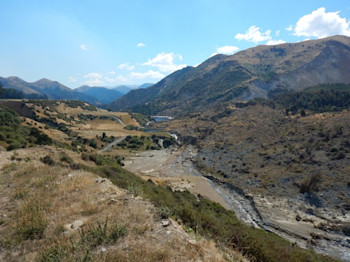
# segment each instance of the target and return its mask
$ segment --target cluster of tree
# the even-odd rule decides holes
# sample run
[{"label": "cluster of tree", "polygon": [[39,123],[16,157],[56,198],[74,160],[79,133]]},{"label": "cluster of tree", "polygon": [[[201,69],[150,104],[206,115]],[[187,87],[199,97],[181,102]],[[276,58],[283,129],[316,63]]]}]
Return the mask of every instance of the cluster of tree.
[{"label": "cluster of tree", "polygon": [[25,99],[47,99],[49,98],[45,95],[35,94],[25,94],[21,91],[11,88],[3,88],[2,84],[0,82],[0,99]]},{"label": "cluster of tree", "polygon": [[314,113],[331,112],[341,111],[341,110],[350,108],[350,84],[326,84],[312,87],[300,92],[293,91],[283,88],[271,90],[268,96],[270,99],[258,99],[252,100],[246,103],[238,102],[236,103],[236,107],[241,107],[253,106],[257,104],[268,106],[275,108],[284,108],[287,115],[291,114],[294,115],[299,113],[303,116],[305,116],[307,111]]},{"label": "cluster of tree", "polygon": [[2,145],[6,147],[8,151],[9,150],[40,144],[52,144],[52,139],[50,138],[39,130],[33,127],[32,128],[25,126],[21,124],[22,121],[16,112],[10,109],[4,107],[0,107],[0,141],[2,141]]},{"label": "cluster of tree", "polygon": [[277,95],[274,102],[286,109],[286,114],[290,112],[293,114],[300,112],[302,115],[305,114],[305,110],[317,113],[324,112],[329,112],[340,111],[346,109],[350,107],[350,85],[340,85],[344,88],[336,88],[340,86],[338,85],[328,85],[323,88],[317,88],[308,89],[302,92],[294,92]]}]

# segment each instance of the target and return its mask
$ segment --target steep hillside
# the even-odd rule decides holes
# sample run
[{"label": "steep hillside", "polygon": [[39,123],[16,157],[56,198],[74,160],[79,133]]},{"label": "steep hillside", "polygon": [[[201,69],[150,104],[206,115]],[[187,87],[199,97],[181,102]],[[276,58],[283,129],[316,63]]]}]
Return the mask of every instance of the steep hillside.
[{"label": "steep hillside", "polygon": [[350,83],[350,38],[343,36],[334,36],[329,38],[272,46],[257,46],[230,56],[218,55],[209,59],[195,68],[189,67],[174,73],[155,85],[144,90],[136,90],[111,104],[113,110],[132,110],[146,113],[181,114],[187,111],[199,111],[211,106],[234,100],[248,100],[259,97],[266,98],[269,91],[278,88],[282,88],[294,90],[302,90],[308,87],[320,84],[335,83]]}]

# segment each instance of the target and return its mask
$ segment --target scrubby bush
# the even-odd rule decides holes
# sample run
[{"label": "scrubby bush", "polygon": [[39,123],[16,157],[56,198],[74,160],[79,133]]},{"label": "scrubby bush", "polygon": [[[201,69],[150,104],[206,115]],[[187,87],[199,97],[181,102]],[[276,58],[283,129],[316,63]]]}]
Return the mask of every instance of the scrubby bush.
[{"label": "scrubby bush", "polygon": [[321,181],[321,176],[318,174],[313,174],[311,175],[299,185],[300,193],[311,193],[318,190],[318,187],[322,180]]},{"label": "scrubby bush", "polygon": [[45,157],[41,158],[40,159],[41,162],[50,166],[54,166],[56,164],[55,161],[50,157],[52,156],[46,155]]}]

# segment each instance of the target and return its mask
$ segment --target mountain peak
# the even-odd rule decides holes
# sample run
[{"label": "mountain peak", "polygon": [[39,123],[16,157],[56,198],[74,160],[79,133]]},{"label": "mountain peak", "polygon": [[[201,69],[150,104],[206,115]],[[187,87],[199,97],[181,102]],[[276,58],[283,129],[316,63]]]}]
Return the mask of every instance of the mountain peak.
[{"label": "mountain peak", "polygon": [[195,68],[186,68],[173,73],[154,85],[146,89],[133,91],[116,101],[111,105],[114,110],[137,110],[141,112],[153,114],[180,114],[187,111],[200,111],[206,108],[234,100],[247,100],[259,97],[266,98],[269,91],[278,88],[282,88],[294,90],[302,90],[308,87],[329,83],[350,83],[350,37],[337,35],[331,37],[294,43],[286,43],[278,45],[262,45],[244,50],[229,56],[225,55],[218,55],[211,57]]}]

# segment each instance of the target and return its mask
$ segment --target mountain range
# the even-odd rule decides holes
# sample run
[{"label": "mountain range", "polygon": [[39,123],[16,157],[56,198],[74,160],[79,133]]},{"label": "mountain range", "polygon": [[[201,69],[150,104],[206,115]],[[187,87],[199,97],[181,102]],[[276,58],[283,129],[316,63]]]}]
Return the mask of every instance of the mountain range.
[{"label": "mountain range", "polygon": [[114,88],[98,87],[92,87],[85,85],[80,87],[76,89],[72,89],[56,81],[52,81],[48,79],[44,78],[39,80],[35,82],[27,82],[16,76],[12,76],[7,78],[0,77],[0,82],[4,88],[9,89],[14,89],[22,92],[26,95],[34,95],[46,97],[49,99],[60,100],[60,99],[69,100],[79,100],[83,101],[88,102],[95,105],[108,104],[127,93],[132,89],[143,88],[147,87],[153,84],[144,84],[139,86],[135,85],[131,86],[119,86]]},{"label": "mountain range", "polygon": [[350,38],[343,36],[334,36],[322,39],[305,41],[296,43],[287,43],[274,46],[263,45],[248,49],[229,56],[225,55],[215,55],[196,67],[187,67],[173,73],[154,85],[145,89],[133,90],[110,105],[113,110],[135,111],[150,114],[164,114],[175,115],[189,112],[198,111],[230,101],[245,101],[255,98],[266,98],[271,90],[289,90],[300,91],[312,86],[331,83],[350,83]]}]

